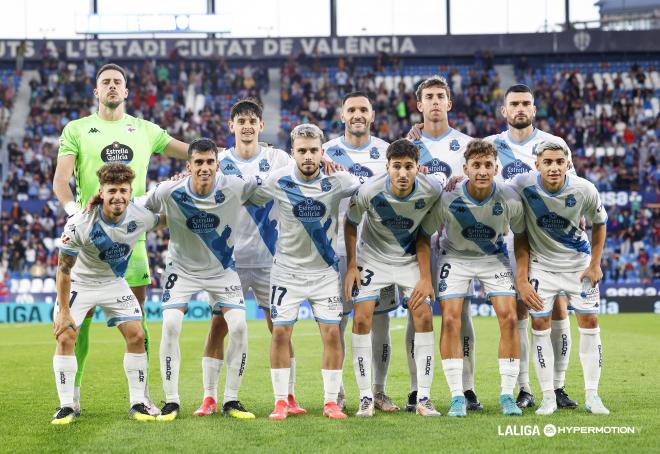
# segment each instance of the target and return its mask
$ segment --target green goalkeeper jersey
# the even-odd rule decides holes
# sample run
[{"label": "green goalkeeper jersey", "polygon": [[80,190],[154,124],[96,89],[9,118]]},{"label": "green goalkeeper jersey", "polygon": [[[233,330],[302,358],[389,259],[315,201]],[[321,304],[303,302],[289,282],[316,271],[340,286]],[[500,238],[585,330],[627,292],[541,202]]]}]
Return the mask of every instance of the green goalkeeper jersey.
[{"label": "green goalkeeper jersey", "polygon": [[151,153],[162,154],[172,138],[166,131],[151,122],[125,114],[122,119],[115,121],[106,121],[99,118],[98,113],[69,122],[65,127],[60,138],[60,145],[58,156],[72,155],[76,157],[74,172],[76,181],[77,203],[83,209],[90,198],[98,192],[100,186],[96,171],[106,163],[123,163],[129,165],[135,173],[133,184],[133,198],[145,194],[147,175]]}]

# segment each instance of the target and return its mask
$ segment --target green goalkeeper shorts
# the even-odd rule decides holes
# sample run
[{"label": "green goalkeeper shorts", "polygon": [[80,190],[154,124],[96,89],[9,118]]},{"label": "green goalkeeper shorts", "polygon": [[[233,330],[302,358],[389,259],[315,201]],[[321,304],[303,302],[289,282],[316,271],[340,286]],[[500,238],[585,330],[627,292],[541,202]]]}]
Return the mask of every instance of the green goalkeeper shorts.
[{"label": "green goalkeeper shorts", "polygon": [[125,274],[125,278],[130,287],[147,286],[151,284],[151,279],[150,275],[148,258],[146,248],[146,240],[139,240],[134,249],[133,249],[131,257],[128,263],[127,269]]}]

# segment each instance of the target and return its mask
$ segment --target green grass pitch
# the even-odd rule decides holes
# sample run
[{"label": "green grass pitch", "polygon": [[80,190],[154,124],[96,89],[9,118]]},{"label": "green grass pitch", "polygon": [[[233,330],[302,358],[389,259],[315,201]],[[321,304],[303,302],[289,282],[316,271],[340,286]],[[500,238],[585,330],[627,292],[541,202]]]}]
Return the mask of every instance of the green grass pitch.
[{"label": "green grass pitch", "polygon": [[[321,346],[316,325],[309,321],[298,322],[293,333],[298,365],[297,398],[310,413],[274,423],[267,419],[273,404],[268,358],[269,338],[264,321],[249,321],[249,358],[240,398],[246,407],[257,415],[257,420],[236,420],[218,415],[201,419],[191,415],[202,399],[201,370],[201,353],[208,326],[206,322],[185,322],[182,337],[182,362],[180,384],[182,411],[178,419],[170,423],[140,423],[128,419],[127,386],[122,368],[123,342],[117,330],[96,323],[91,330],[90,351],[82,392],[83,415],[70,426],[53,426],[48,423],[58,404],[52,369],[53,340],[51,327],[47,325],[0,325],[0,351],[3,391],[0,418],[1,452],[193,452],[328,452],[332,451],[401,452],[498,452],[512,449],[541,451],[657,452],[660,448],[660,397],[659,372],[660,318],[652,313],[601,316],[604,357],[600,394],[612,413],[608,418],[589,415],[583,411],[583,382],[579,358],[577,326],[572,318],[573,346],[566,387],[569,395],[581,402],[580,409],[560,411],[551,417],[538,417],[530,410],[520,418],[502,417],[498,404],[499,382],[496,354],[498,336],[496,319],[475,317],[477,337],[476,391],[486,410],[481,414],[469,414],[467,418],[424,418],[405,413],[389,415],[378,412],[374,418],[362,420],[353,417],[357,404],[356,385],[350,360],[345,369],[344,378],[349,398],[349,420],[330,421],[322,417],[322,381],[320,371]],[[387,389],[394,401],[403,406],[408,390],[408,381],[403,342],[405,319],[392,319],[393,354]],[[542,431],[548,422],[557,426],[622,426],[635,428],[634,434],[609,434],[561,433],[549,439]],[[160,325],[154,322],[150,325],[153,342],[149,380],[153,399],[159,402],[162,398],[158,360]],[[432,398],[439,410],[446,414],[450,396],[437,358]],[[541,435],[503,436],[507,425],[516,426],[518,432],[538,427]],[[532,383],[537,399],[541,397],[532,368]],[[224,373],[220,381],[220,395],[224,387]]]}]

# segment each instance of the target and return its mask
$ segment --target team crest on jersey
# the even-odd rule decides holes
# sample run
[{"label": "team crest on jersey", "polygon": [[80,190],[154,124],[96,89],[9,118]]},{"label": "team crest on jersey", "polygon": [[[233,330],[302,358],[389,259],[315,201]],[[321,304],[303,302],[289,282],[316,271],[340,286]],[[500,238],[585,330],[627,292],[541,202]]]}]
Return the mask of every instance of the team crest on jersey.
[{"label": "team crest on jersey", "polygon": [[328,192],[332,189],[332,185],[329,179],[327,178],[325,178],[321,180],[320,186],[322,191],[324,192]]},{"label": "team crest on jersey", "polygon": [[494,216],[498,216],[502,214],[503,214],[503,208],[500,202],[496,202],[493,207],[492,209],[492,213]]},{"label": "team crest on jersey", "polygon": [[358,163],[357,163],[352,166],[349,168],[350,173],[358,177],[369,177],[373,176],[373,173],[369,168],[362,166]]},{"label": "team crest on jersey", "polygon": [[442,278],[439,282],[438,287],[439,291],[442,292],[446,291],[447,287],[446,281],[443,279]]},{"label": "team crest on jersey", "polygon": [[370,150],[370,158],[373,159],[379,159],[380,155],[380,153],[377,147],[372,147]]},{"label": "team crest on jersey", "polygon": [[268,172],[270,169],[270,165],[267,160],[268,159],[262,159],[259,163],[259,171],[262,172]]},{"label": "team crest on jersey", "polygon": [[271,304],[270,312],[271,318],[272,319],[276,319],[278,314],[278,312],[275,304]]},{"label": "team crest on jersey", "polygon": [[457,139],[453,139],[450,143],[449,148],[452,151],[457,151],[460,149],[460,145]]},{"label": "team crest on jersey", "polygon": [[573,194],[569,194],[566,198],[565,201],[565,206],[570,208],[575,206],[577,202]]},{"label": "team crest on jersey", "polygon": [[162,298],[162,302],[165,303],[170,300],[170,294],[169,290],[165,290],[163,293]]},{"label": "team crest on jersey", "polygon": [[505,180],[511,179],[520,174],[524,174],[532,171],[532,168],[522,161],[518,159],[504,166],[502,170],[502,175]]},{"label": "team crest on jersey", "polygon": [[132,233],[136,231],[137,229],[137,223],[134,221],[130,221],[127,226],[127,233]]},{"label": "team crest on jersey", "polygon": [[443,173],[448,178],[450,177],[452,172],[451,167],[447,163],[436,158],[433,159],[423,164],[428,169],[428,173],[430,174]]},{"label": "team crest on jersey", "polygon": [[215,202],[218,204],[220,204],[224,202],[225,201],[225,197],[224,193],[220,190],[217,190],[215,194]]},{"label": "team crest on jersey", "polygon": [[416,201],[415,206],[414,204],[415,209],[423,209],[426,205],[425,200],[423,199],[418,199],[420,200]]}]

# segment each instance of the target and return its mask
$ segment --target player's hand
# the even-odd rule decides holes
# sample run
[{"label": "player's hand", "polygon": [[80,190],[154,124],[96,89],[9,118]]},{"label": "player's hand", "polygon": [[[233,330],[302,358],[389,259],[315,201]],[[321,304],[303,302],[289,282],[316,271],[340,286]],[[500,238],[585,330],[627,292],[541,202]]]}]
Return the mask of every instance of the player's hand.
[{"label": "player's hand", "polygon": [[170,177],[169,181],[178,181],[183,179],[190,175],[190,171],[189,173],[186,169],[185,171],[178,173],[175,174],[171,177]]},{"label": "player's hand", "polygon": [[346,171],[347,169],[340,165],[334,162],[323,157],[322,159],[321,157],[321,164],[323,167],[323,171],[326,175],[330,175],[336,172],[341,171]]},{"label": "player's hand", "polygon": [[344,292],[346,301],[352,301],[353,295],[353,290],[355,287],[358,291],[361,287],[360,279],[361,281],[360,271],[355,267],[348,267],[346,273],[344,281]]},{"label": "player's hand", "polygon": [[592,283],[592,288],[595,288],[598,283],[602,280],[603,274],[600,265],[597,264],[592,266],[591,265],[579,276],[579,281],[581,281],[585,278],[589,278]]},{"label": "player's hand", "polygon": [[54,321],[54,326],[53,333],[56,340],[59,336],[61,334],[69,328],[75,330],[76,326],[75,322],[69,312],[65,313],[60,311],[57,315]]},{"label": "player's hand", "polygon": [[418,169],[419,173],[426,175],[428,174],[428,167],[427,167],[423,165],[418,165]]},{"label": "player's hand", "polygon": [[446,192],[450,192],[454,190],[459,183],[465,179],[465,177],[463,176],[452,176],[447,182],[444,188],[445,193]]},{"label": "player's hand", "polygon": [[526,281],[517,283],[517,289],[519,296],[520,300],[522,300],[524,304],[535,311],[540,311],[544,308],[543,301],[533,287],[528,281]]},{"label": "player's hand", "polygon": [[84,212],[87,213],[91,213],[96,205],[99,205],[103,203],[103,201],[100,195],[98,194],[95,195],[89,199],[87,206],[85,208]]},{"label": "player's hand", "polygon": [[422,304],[423,304],[428,297],[432,302],[435,298],[432,282],[430,279],[420,279],[417,283],[411,294],[411,296],[407,303],[409,310],[413,311]]},{"label": "player's hand", "polygon": [[413,124],[413,125],[407,135],[407,138],[412,141],[416,140],[421,139],[422,135],[422,132],[424,125],[423,123],[416,123],[418,124]]}]

